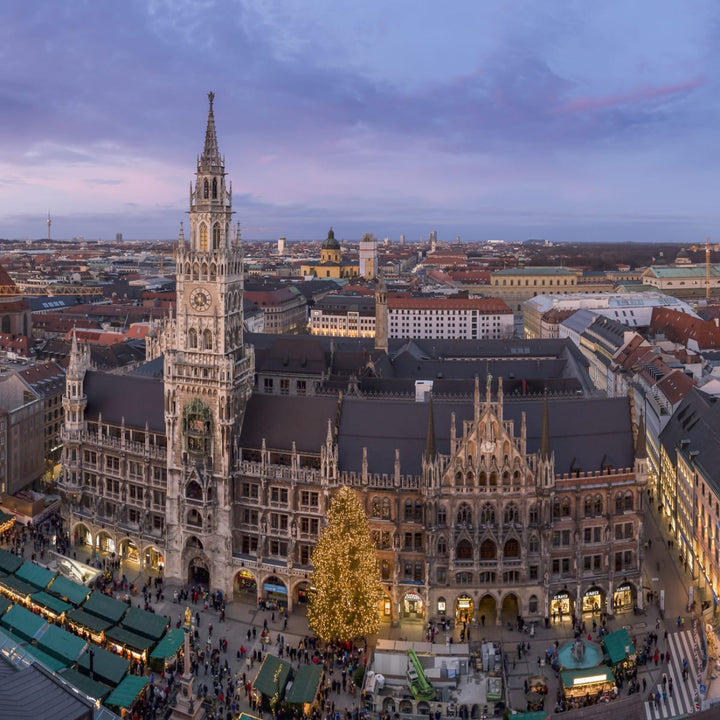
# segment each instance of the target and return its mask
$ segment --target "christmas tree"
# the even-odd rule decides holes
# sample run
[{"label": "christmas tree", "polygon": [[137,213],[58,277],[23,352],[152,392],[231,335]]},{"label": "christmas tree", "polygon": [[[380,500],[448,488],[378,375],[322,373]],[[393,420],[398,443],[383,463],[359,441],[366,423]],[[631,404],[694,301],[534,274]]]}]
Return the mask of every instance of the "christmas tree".
[{"label": "christmas tree", "polygon": [[368,522],[360,500],[351,488],[343,486],[332,501],[328,514],[329,523],[323,530],[312,556],[314,571],[312,582],[315,590],[308,611],[308,622],[319,638],[326,642],[334,640],[343,642],[378,632],[380,619],[378,605],[382,592],[375,548],[371,539]]}]

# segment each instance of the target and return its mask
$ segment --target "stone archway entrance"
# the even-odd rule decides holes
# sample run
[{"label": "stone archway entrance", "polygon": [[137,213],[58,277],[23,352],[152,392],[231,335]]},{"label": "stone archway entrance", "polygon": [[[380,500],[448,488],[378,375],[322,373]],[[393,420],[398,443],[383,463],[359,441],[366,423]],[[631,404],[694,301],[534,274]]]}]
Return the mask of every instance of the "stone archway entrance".
[{"label": "stone archway entrance", "polygon": [[468,594],[460,594],[455,601],[455,619],[456,623],[471,622],[473,617],[474,617],[475,607],[473,599]]},{"label": "stone archway entrance", "polygon": [[478,607],[478,620],[481,625],[495,625],[497,621],[497,603],[495,598],[488,594],[485,594],[480,600]]},{"label": "stone archway entrance", "polygon": [[503,622],[516,623],[519,616],[521,615],[519,601],[517,597],[514,593],[510,593],[503,598],[501,609],[501,621]]},{"label": "stone archway entrance", "polygon": [[75,527],[73,533],[73,543],[75,547],[92,546],[92,535],[87,526],[82,523],[78,523]]},{"label": "stone archway entrance", "polygon": [[275,609],[281,607],[287,607],[288,603],[288,591],[285,582],[277,576],[273,575],[265,579],[262,588],[262,596],[266,606],[270,609]]},{"label": "stone archway entrance", "polygon": [[234,590],[237,594],[251,598],[254,603],[257,601],[257,582],[252,572],[243,568],[236,574],[234,580]]},{"label": "stone archway entrance", "polygon": [[112,553],[116,552],[115,542],[111,536],[105,531],[98,532],[96,539],[96,546],[97,550],[103,552]]},{"label": "stone archway entrance", "polygon": [[121,559],[127,561],[138,564],[140,563],[140,559],[139,550],[136,544],[131,539],[125,539],[119,542],[119,554]]},{"label": "stone archway entrance", "polygon": [[195,556],[188,562],[188,582],[197,585],[197,584],[209,586],[210,584],[210,574],[209,569],[205,560],[199,556]]},{"label": "stone archway entrance", "polygon": [[582,612],[599,613],[603,611],[605,607],[605,592],[599,586],[594,586],[589,588],[582,597]]},{"label": "stone archway entrance", "polygon": [[295,602],[305,604],[309,603],[310,595],[310,591],[311,587],[309,582],[305,581],[298,583],[295,589]]}]

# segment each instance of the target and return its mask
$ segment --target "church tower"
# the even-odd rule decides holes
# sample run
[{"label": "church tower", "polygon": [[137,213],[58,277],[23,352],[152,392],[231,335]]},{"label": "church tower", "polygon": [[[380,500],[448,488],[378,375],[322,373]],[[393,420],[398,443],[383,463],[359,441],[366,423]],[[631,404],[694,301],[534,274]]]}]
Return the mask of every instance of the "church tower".
[{"label": "church tower", "polygon": [[182,225],[176,251],[177,312],[173,323],[166,326],[164,373],[165,420],[168,443],[168,486],[166,504],[167,539],[166,576],[180,582],[203,580],[224,591],[230,588],[232,579],[223,577],[231,555],[231,473],[233,465],[233,438],[240,430],[244,409],[252,388],[254,365],[252,349],[243,345],[243,270],[239,228],[232,239],[232,189],[227,186],[224,160],[218,149],[213,106],[214,94],[210,93],[204,149],[197,161],[195,181],[190,188],[189,236],[186,240]]}]

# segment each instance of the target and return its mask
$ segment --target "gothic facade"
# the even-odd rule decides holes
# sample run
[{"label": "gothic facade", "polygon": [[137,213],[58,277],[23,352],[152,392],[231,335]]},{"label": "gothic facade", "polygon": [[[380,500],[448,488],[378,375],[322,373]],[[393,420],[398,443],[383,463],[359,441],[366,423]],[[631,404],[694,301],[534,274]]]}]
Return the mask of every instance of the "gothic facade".
[{"label": "gothic facade", "polygon": [[460,396],[368,396],[359,391],[301,395],[254,392],[254,348],[244,343],[242,316],[243,277],[239,230],[232,236],[232,196],[218,148],[211,93],[205,143],[191,188],[188,239],[182,227],[177,247],[177,314],[155,328],[148,341],[149,369],[120,376],[88,371],[87,352],[74,339],[64,401],[62,504],[74,541],[151,566],[162,566],[167,578],[178,583],[204,581],[227,594],[239,593],[288,604],[306,601],[311,590],[311,556],[336,487],[350,484],[362,495],[377,548],[380,574],[386,591],[378,610],[389,621],[445,615],[493,623],[519,616],[536,620],[556,615],[642,606],[642,522],[646,474],[644,453],[634,451],[631,407],[625,398],[561,396],[505,397],[502,380],[480,372],[488,361],[455,363],[453,372],[466,373],[470,392]]}]

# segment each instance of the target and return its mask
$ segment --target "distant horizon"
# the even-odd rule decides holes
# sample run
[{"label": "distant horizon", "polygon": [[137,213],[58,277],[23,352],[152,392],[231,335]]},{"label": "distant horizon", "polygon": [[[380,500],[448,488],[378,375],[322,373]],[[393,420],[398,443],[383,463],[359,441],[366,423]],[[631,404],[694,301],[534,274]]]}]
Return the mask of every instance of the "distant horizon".
[{"label": "distant horizon", "polygon": [[437,229],[439,240],[484,237],[516,242],[539,236],[553,242],[622,242],[695,244],[720,237],[720,207],[716,198],[720,166],[720,6],[707,0],[686,4],[609,0],[603,3],[459,0],[448,7],[424,0],[354,3],[224,0],[208,3],[127,1],[119,5],[71,0],[18,3],[4,18],[4,76],[0,142],[0,235],[21,239],[45,237],[48,211],[52,218],[51,234],[64,238],[124,235],[134,238],[173,238],[188,208],[188,189],[204,139],[209,91],[214,91],[218,140],[234,190],[233,207],[245,233],[260,240],[322,238],[331,224],[339,237],[358,238],[367,232],[415,243]]}]

